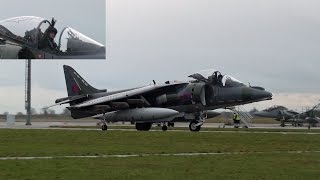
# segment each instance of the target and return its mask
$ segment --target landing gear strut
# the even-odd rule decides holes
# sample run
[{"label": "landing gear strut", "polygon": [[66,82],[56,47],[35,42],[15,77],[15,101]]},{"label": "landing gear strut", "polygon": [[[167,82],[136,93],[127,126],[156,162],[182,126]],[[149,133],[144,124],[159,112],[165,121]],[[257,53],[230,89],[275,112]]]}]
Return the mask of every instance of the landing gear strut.
[{"label": "landing gear strut", "polygon": [[107,123],[105,119],[105,114],[103,114],[103,119],[101,121],[102,126],[101,127],[102,131],[106,131],[108,128]]},{"label": "landing gear strut", "polygon": [[285,127],[285,123],[284,120],[281,120],[281,124],[280,125],[281,127]]}]

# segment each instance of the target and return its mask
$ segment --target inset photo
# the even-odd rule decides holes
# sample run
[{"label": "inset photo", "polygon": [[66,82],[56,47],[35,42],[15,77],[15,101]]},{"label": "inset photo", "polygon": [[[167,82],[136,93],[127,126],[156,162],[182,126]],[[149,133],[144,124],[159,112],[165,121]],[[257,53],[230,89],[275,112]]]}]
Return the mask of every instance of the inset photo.
[{"label": "inset photo", "polygon": [[84,1],[70,0],[66,1],[60,0],[51,1],[47,0],[35,0],[26,2],[18,0],[5,0],[1,3],[4,8],[1,10],[0,21],[0,59],[4,60],[19,59],[99,59],[106,60],[106,50],[105,46],[106,40],[106,0],[100,0]]}]

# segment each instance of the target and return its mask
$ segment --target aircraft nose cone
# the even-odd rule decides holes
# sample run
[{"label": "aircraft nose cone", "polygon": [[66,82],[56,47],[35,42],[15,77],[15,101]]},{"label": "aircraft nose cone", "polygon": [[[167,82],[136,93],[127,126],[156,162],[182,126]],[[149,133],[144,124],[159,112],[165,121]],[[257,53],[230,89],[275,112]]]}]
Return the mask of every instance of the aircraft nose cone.
[{"label": "aircraft nose cone", "polygon": [[270,98],[271,99],[273,95],[273,94],[267,91],[264,91],[265,95],[264,93],[265,98]]},{"label": "aircraft nose cone", "polygon": [[259,87],[260,88],[251,87],[248,87],[244,88],[243,94],[243,98],[246,100],[250,101],[254,100],[252,101],[259,101],[268,100],[272,99],[272,94],[270,92],[266,91],[263,89]]},{"label": "aircraft nose cone", "polygon": [[269,92],[264,90],[259,90],[255,89],[252,94],[252,98],[257,100],[261,99],[262,100],[266,99],[264,100],[272,99],[272,93]]}]

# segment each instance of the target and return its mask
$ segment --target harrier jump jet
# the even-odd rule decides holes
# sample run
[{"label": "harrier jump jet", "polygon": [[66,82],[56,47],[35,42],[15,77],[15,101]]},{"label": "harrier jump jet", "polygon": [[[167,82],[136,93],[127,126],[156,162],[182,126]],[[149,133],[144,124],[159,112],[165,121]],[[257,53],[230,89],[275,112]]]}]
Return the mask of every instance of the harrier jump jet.
[{"label": "harrier jump jet", "polygon": [[288,110],[286,107],[282,106],[272,106],[272,107],[265,109],[264,110],[253,113],[253,115],[260,117],[273,118],[276,120],[281,122],[281,125],[282,127],[285,126],[285,122],[292,122],[292,118],[299,113],[292,110]]},{"label": "harrier jump jet", "polygon": [[299,113],[292,110],[288,110],[288,109],[282,106],[275,106],[268,108],[264,110],[253,113],[253,115],[260,117],[273,118],[276,120],[281,122],[280,126],[284,127],[286,122],[290,122],[293,126],[302,126],[304,122],[305,123],[308,123],[310,127],[311,126],[315,126],[316,124],[320,122],[319,118],[316,117],[320,104],[316,105],[312,109],[302,113]]},{"label": "harrier jump jet", "polygon": [[49,28],[54,28],[56,21],[53,19],[49,21],[43,18],[31,16],[23,16],[19,17],[11,18],[0,22],[0,59],[105,59],[105,47],[101,44],[70,27],[66,27],[58,30],[58,35],[56,30],[57,46],[54,50],[41,48],[41,41],[46,37],[46,33]]},{"label": "harrier jump jet", "polygon": [[186,82],[168,81],[161,84],[154,81],[151,85],[109,92],[106,90],[100,90],[93,87],[82,78],[72,67],[64,65],[64,68],[68,97],[57,99],[54,105],[71,104],[68,108],[71,112],[71,116],[75,119],[94,116],[102,121],[102,130],[107,130],[107,126],[106,121],[114,122],[119,121],[135,122],[137,130],[146,131],[150,130],[153,123],[159,123],[163,124],[163,130],[166,130],[168,123],[179,121],[189,122],[189,129],[192,131],[199,131],[206,119],[217,115],[211,110],[272,99],[272,94],[266,91],[261,87],[250,87],[245,85],[236,79],[229,75],[222,75],[219,71],[211,70],[202,71],[188,76],[194,80]]}]

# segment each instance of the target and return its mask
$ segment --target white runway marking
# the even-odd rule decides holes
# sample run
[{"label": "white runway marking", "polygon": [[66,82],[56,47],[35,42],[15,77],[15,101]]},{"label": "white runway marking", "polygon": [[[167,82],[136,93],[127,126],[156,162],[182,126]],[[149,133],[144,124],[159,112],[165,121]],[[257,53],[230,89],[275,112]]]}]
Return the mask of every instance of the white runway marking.
[{"label": "white runway marking", "polygon": [[48,156],[28,157],[0,157],[0,160],[23,160],[44,159],[65,158],[122,158],[139,157],[160,156],[202,156],[223,155],[242,155],[263,154],[280,154],[285,153],[290,154],[294,154],[315,153],[320,153],[320,151],[271,151],[269,152],[238,152],[214,153],[183,153],[163,154],[131,154],[125,155],[127,154],[109,155],[95,155],[89,156],[91,155],[85,156],[71,156],[73,155],[67,156]]}]

